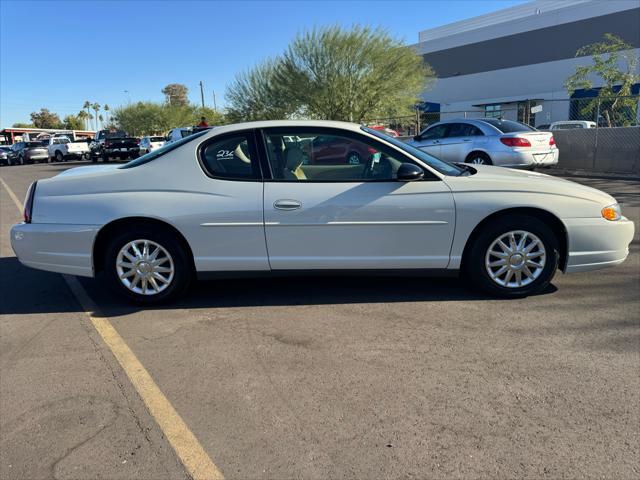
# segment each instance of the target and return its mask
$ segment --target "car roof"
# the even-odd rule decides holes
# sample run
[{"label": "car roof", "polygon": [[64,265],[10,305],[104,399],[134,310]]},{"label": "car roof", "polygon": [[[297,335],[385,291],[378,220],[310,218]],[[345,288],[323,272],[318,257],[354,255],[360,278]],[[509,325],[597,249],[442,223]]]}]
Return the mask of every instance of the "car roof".
[{"label": "car roof", "polygon": [[216,136],[223,133],[251,129],[256,129],[280,127],[312,127],[335,128],[353,131],[361,131],[362,125],[354,123],[338,121],[318,120],[266,120],[262,121],[246,122],[220,126],[215,127],[208,132],[207,135]]}]

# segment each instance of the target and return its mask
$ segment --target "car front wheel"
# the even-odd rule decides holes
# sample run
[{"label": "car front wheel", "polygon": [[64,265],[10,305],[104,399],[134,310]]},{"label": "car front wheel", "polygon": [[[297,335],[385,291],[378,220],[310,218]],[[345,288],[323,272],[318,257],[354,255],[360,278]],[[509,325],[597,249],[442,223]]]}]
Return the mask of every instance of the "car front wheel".
[{"label": "car front wheel", "polygon": [[184,249],[175,236],[156,228],[148,228],[119,233],[110,243],[106,252],[104,273],[109,284],[117,292],[138,303],[150,304],[165,302],[178,296],[185,291],[190,282],[191,276],[190,262]]},{"label": "car front wheel", "polygon": [[503,297],[521,297],[541,292],[548,286],[556,272],[559,262],[559,242],[553,231],[543,222],[536,217],[524,216],[508,216],[500,219],[484,228],[475,240],[467,257],[465,271],[470,275],[471,279],[479,288],[492,295]]}]

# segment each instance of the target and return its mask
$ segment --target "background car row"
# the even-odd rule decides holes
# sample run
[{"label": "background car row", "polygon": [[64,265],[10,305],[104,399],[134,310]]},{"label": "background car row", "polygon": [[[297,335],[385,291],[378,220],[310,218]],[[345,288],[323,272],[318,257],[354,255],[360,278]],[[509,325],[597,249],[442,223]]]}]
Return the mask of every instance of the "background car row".
[{"label": "background car row", "polygon": [[[438,122],[430,125],[413,138],[407,139],[408,143],[442,160],[452,163],[469,163],[528,169],[552,166],[558,164],[559,152],[552,133],[533,128],[523,123],[495,118],[457,119]],[[121,130],[99,130],[92,139],[71,139],[65,134],[57,134],[41,141],[22,141],[0,150],[0,163],[13,165],[38,162],[65,161],[71,159],[90,159],[94,162],[107,162],[113,159],[126,160],[136,158],[159,148],[166,144],[173,143],[204,129],[214,127],[179,127],[170,130],[166,136],[148,136],[136,138]],[[346,158],[351,165],[360,164],[369,152],[342,152],[344,146],[318,138],[310,147],[314,152],[306,152],[307,162],[322,163],[336,155]],[[370,128],[397,138],[398,132],[377,125]]]}]

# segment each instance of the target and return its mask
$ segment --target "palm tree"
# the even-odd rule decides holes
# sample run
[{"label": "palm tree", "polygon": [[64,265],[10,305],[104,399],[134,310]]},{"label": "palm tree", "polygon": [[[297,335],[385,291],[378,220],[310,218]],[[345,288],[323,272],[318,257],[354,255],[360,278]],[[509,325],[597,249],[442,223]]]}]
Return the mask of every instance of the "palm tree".
[{"label": "palm tree", "polygon": [[107,123],[109,123],[109,116],[110,106],[109,108],[108,104],[105,104],[103,108],[103,109],[105,113]]},{"label": "palm tree", "polygon": [[83,107],[86,111],[88,116],[90,116],[91,102],[87,100],[87,101],[84,102]]},{"label": "palm tree", "polygon": [[104,125],[104,118],[102,114],[100,114],[98,118],[101,125]]},{"label": "palm tree", "polygon": [[96,130],[97,132],[98,128],[98,113],[101,107],[100,104],[96,103],[93,103],[91,106],[92,110],[93,109],[95,113],[94,119],[95,117]]},{"label": "palm tree", "polygon": [[84,126],[85,129],[89,129],[88,128],[87,122],[89,115],[85,110],[80,110],[77,115],[81,120],[83,122]]}]

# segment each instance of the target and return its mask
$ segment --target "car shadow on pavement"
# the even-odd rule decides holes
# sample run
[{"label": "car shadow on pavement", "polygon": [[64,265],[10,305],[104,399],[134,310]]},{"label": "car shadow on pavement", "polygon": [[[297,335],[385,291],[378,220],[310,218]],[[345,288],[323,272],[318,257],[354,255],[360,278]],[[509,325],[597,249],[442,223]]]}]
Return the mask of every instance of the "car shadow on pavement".
[{"label": "car shadow on pavement", "polygon": [[31,269],[21,265],[16,257],[1,257],[0,262],[0,315],[17,314],[36,314],[78,312],[82,310],[70,291],[61,275],[54,273]]},{"label": "car shadow on pavement", "polygon": [[[336,276],[265,277],[261,278],[208,280],[195,282],[185,296],[167,305],[145,307],[128,302],[109,290],[98,280],[83,278],[79,280],[97,307],[96,316],[113,317],[131,314],[141,310],[166,310],[212,308],[239,308],[244,307],[376,303],[501,300],[485,295],[471,288],[458,278],[430,278],[410,276],[351,276]],[[0,260],[2,298],[0,302],[0,314],[13,314],[75,312],[83,310],[70,291],[61,275],[32,269],[22,266],[15,257],[5,257]],[[551,294],[558,289],[552,285],[539,295]]]},{"label": "car shadow on pavement", "polygon": [[[302,276],[300,277],[275,277],[240,279],[210,280],[195,282],[185,296],[170,304],[150,307],[155,310],[260,307],[316,305],[363,304],[410,302],[471,301],[503,300],[490,297],[472,289],[459,279],[451,278],[443,278],[366,276]],[[146,308],[139,305],[128,303],[112,292],[95,292],[100,283],[83,278],[82,284],[94,299],[100,294],[100,314],[109,317],[127,315]],[[551,284],[541,295],[551,294],[558,289]]]}]

